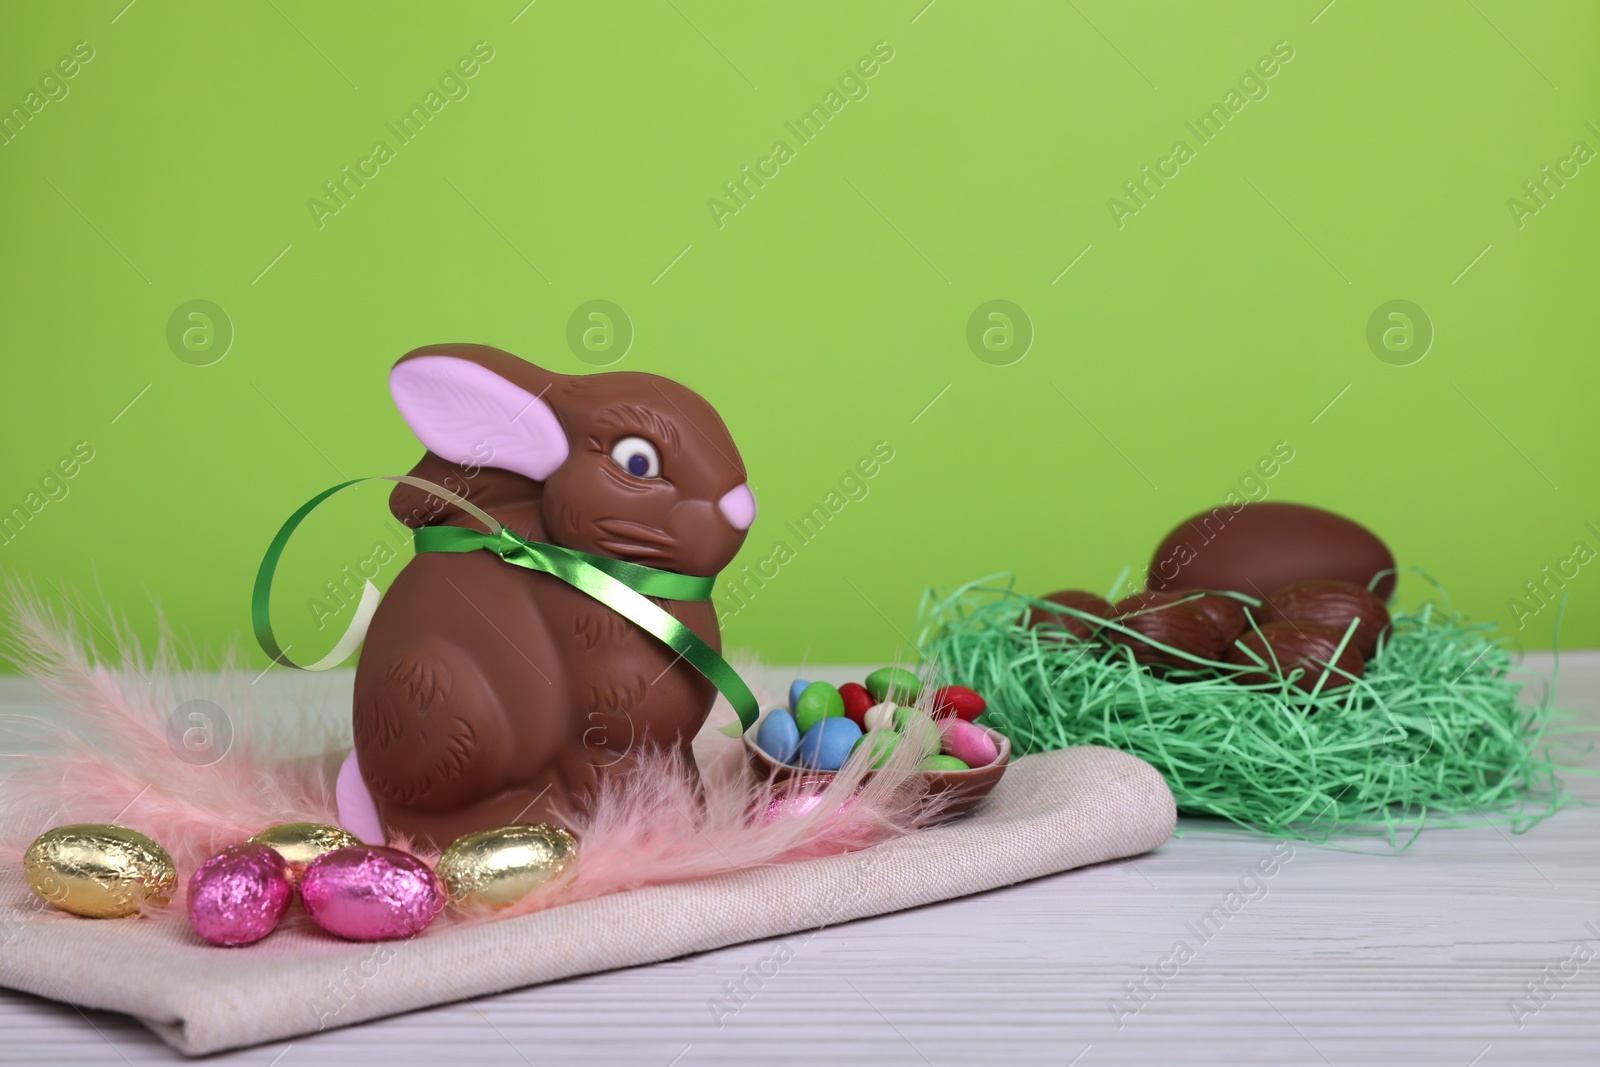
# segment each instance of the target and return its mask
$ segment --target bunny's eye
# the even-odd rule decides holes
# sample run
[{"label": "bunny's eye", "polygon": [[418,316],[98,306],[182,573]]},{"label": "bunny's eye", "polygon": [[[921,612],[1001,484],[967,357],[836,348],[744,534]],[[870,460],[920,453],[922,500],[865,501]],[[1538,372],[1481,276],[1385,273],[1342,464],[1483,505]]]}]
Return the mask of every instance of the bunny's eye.
[{"label": "bunny's eye", "polygon": [[641,437],[629,436],[618,441],[611,450],[610,457],[617,466],[635,477],[644,479],[660,477],[660,459],[654,446],[647,440]]}]

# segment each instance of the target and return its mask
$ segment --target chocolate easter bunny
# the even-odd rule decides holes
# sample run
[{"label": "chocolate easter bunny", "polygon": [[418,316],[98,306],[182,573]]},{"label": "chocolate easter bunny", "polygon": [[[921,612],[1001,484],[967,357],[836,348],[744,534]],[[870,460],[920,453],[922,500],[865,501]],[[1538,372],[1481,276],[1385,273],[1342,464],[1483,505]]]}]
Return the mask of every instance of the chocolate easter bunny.
[{"label": "chocolate easter bunny", "polygon": [[[625,772],[647,745],[675,751],[693,774],[690,745],[716,697],[713,684],[666,645],[606,605],[554,576],[514,567],[489,551],[421,552],[399,573],[371,621],[357,668],[353,713],[356,764],[386,830],[441,848],[464,833],[511,823],[549,820],[561,806],[580,806],[604,776]],[[411,351],[390,372],[391,393],[403,419],[428,450],[411,474],[454,490],[523,538],[681,574],[711,576],[731,562],[755,516],[755,503],[740,455],[718,413],[696,393],[664,377],[630,371],[571,376],[550,372],[486,345],[448,344]],[[391,511],[406,524],[484,528],[465,509],[404,483],[390,496]],[[653,601],[719,652],[717,616],[709,600]]]}]

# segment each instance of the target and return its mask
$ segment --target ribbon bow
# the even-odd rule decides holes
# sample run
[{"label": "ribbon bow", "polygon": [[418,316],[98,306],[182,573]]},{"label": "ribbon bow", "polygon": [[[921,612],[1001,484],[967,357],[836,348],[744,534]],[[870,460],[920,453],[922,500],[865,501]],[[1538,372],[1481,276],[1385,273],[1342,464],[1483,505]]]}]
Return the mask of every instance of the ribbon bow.
[{"label": "ribbon bow", "polygon": [[412,485],[457,505],[484,524],[489,532],[454,526],[430,526],[414,531],[415,551],[462,552],[487,549],[511,565],[554,576],[609,607],[660,640],[709,680],[733,704],[743,730],[748,730],[758,718],[759,703],[738,674],[709,644],[647,597],[690,601],[709,600],[715,578],[684,575],[522,538],[481,509],[440,485],[409,475],[354,479],[334,486],[309,500],[284,523],[265,552],[252,593],[252,624],[262,650],[276,663],[304,670],[326,670],[343,661],[361,643],[381,595],[371,581],[366,582],[353,620],[330,653],[308,666],[295,663],[279,645],[272,631],[269,609],[271,582],[283,551],[297,526],[321,503],[346,487],[372,480],[389,480]]}]

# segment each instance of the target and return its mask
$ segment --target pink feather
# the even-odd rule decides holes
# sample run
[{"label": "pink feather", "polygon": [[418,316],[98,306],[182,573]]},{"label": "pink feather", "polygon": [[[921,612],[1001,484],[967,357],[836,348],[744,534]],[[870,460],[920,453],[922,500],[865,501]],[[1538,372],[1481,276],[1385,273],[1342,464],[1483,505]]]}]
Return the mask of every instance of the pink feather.
[{"label": "pink feather", "polygon": [[[0,851],[11,866],[35,836],[56,825],[85,822],[117,822],[160,841],[184,872],[224,847],[278,822],[327,820],[333,803],[320,759],[293,759],[286,750],[295,742],[325,747],[305,712],[285,716],[270,729],[255,705],[247,678],[226,660],[216,674],[181,674],[173,667],[177,651],[165,630],[154,655],[146,660],[135,638],[112,617],[102,625],[120,649],[115,665],[100,663],[71,616],[59,618],[32,590],[13,585],[9,591],[9,657],[46,689],[58,713],[50,719],[9,715],[0,720]],[[201,767],[184,760],[169,739],[168,717],[189,700],[208,700],[224,710],[234,727],[231,748],[215,762]]]},{"label": "pink feather", "polygon": [[[917,756],[910,745],[899,746],[882,768],[869,773],[866,760],[852,760],[821,789],[803,780],[750,782],[740,743],[719,736],[724,751],[710,761],[703,760],[699,790],[676,759],[660,753],[646,753],[627,776],[610,779],[584,813],[569,815],[564,823],[579,840],[578,873],[571,885],[544,893],[537,892],[499,911],[471,913],[467,918],[504,917],[648,885],[700,879],[736,871],[857,850],[910,831],[938,818],[941,802],[927,794],[914,770]],[[770,821],[762,816],[775,801],[787,809]]]},{"label": "pink feather", "polygon": [[[49,692],[58,711],[53,720],[16,716],[0,719],[0,856],[13,868],[32,839],[50,827],[81,822],[115,822],[143,832],[166,847],[178,866],[180,885],[208,856],[269,826],[294,821],[337,823],[332,781],[349,742],[342,720],[339,733],[315,724],[309,709],[267,714],[256,705],[248,678],[228,660],[217,673],[181,673],[172,639],[165,631],[148,660],[126,628],[107,618],[106,628],[119,648],[114,664],[103,664],[70,617],[57,617],[32,589],[10,588],[11,657]],[[938,803],[922,791],[910,745],[900,745],[882,768],[869,774],[864,761],[853,761],[830,779],[814,805],[769,821],[760,816],[774,800],[795,801],[817,787],[751,779],[740,743],[716,731],[735,716],[721,698],[694,745],[701,778],[696,782],[670,753],[643,751],[629,774],[611,778],[584,812],[570,812],[564,823],[580,841],[577,878],[498,910],[453,915],[455,922],[507,917],[609,893],[860,849],[938,818]],[[169,740],[168,718],[185,700],[206,699],[227,710],[235,731],[232,749],[214,763],[194,767]],[[167,918],[182,922],[181,897]]]}]

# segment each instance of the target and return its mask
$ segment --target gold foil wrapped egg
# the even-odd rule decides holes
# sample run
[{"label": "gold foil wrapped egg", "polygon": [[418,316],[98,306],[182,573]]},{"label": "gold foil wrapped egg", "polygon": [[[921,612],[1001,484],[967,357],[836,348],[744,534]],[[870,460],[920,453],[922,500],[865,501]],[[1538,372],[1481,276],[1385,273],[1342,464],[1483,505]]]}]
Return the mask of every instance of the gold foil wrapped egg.
[{"label": "gold foil wrapped egg", "polygon": [[323,854],[337,849],[363,845],[362,841],[344,829],[330,825],[311,823],[289,823],[271,827],[250,837],[248,843],[267,845],[276,851],[289,865],[291,881],[297,883],[308,864]]},{"label": "gold foil wrapped egg", "polygon": [[444,886],[448,900],[457,907],[480,905],[504,907],[545,886],[569,880],[576,872],[577,840],[562,827],[543,823],[514,825],[467,834],[455,840],[440,857],[434,869]]},{"label": "gold foil wrapped egg", "polygon": [[43,900],[69,913],[92,918],[112,918],[136,914],[144,906],[163,906],[169,903],[176,886],[176,867],[167,851],[148,837],[127,827],[105,824],[78,824],[54,828],[39,836],[24,853],[23,866],[26,883]]}]

